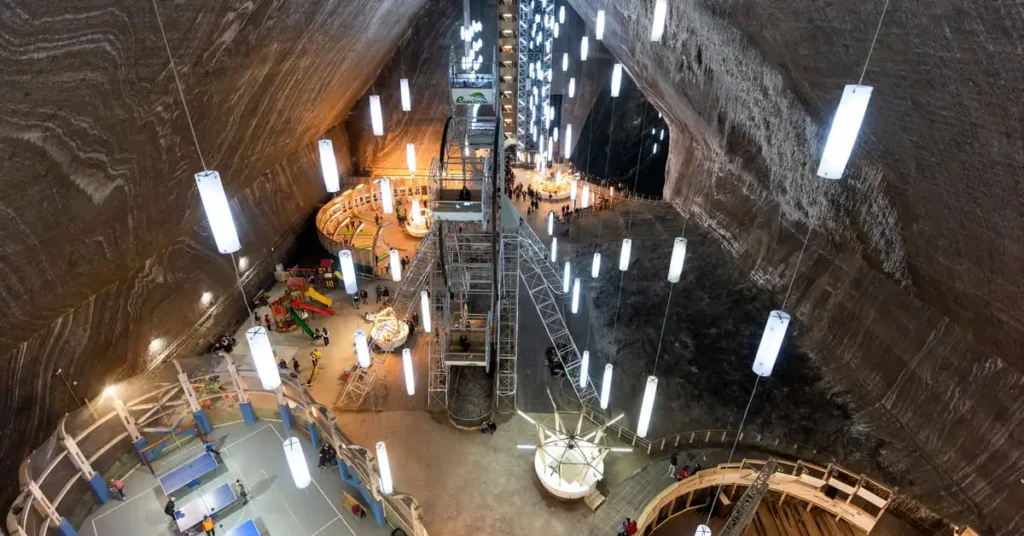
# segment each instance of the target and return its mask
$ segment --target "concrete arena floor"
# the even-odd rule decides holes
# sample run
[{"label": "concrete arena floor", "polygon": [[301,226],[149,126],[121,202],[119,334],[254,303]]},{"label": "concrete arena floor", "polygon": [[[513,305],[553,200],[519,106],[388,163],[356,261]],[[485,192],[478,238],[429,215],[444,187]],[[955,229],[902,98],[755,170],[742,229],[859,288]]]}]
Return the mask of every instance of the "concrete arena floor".
[{"label": "concrete arena floor", "polygon": [[[390,534],[391,528],[377,525],[370,516],[360,520],[341,507],[341,499],[343,490],[362,502],[358,491],[342,482],[336,469],[317,470],[317,454],[310,443],[299,434],[314,482],[304,490],[295,488],[281,446],[285,432],[280,423],[262,420],[252,427],[241,423],[218,426],[207,438],[221,451],[222,465],[212,476],[203,479],[200,489],[208,490],[240,478],[252,494],[248,505],[236,505],[220,521],[216,530],[223,534],[249,518],[254,520],[262,535],[289,536],[337,535],[344,536],[384,536]],[[143,467],[138,467],[124,478],[127,501],[112,500],[92,514],[78,531],[81,536],[124,536],[178,534],[177,529],[162,511],[167,499],[154,476]],[[168,451],[153,464],[158,475],[202,453],[201,443],[194,439]],[[174,493],[178,504],[183,505],[198,497],[199,489]]]}]

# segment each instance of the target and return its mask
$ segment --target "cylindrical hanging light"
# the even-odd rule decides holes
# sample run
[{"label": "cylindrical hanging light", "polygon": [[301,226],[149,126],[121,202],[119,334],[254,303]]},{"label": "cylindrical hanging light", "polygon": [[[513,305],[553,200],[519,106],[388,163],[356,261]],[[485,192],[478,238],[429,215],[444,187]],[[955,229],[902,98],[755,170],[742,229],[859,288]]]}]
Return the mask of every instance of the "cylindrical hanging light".
[{"label": "cylindrical hanging light", "polygon": [[609,363],[605,365],[602,382],[600,396],[600,405],[601,409],[607,409],[610,397],[610,393],[613,373],[613,365]]},{"label": "cylindrical hanging light", "polygon": [[622,64],[616,63],[613,68],[612,78],[611,83],[611,97],[617,97],[619,96],[622,77]]},{"label": "cylindrical hanging light", "polygon": [[354,339],[358,363],[360,367],[369,367],[371,363],[370,360],[370,354],[365,331],[361,329],[356,329],[354,332]]},{"label": "cylindrical hanging light", "polygon": [[402,277],[401,269],[402,271],[401,261],[398,250],[392,248],[389,253],[390,257],[390,269],[393,281],[401,281]]},{"label": "cylindrical hanging light", "polygon": [[405,348],[402,352],[403,366],[406,388],[409,396],[413,396],[415,393],[415,384],[413,366],[411,352],[409,348]]},{"label": "cylindrical hanging light", "polygon": [[385,177],[377,180],[380,188],[380,197],[382,208],[384,214],[392,214],[394,210],[393,193],[391,187],[390,180]]},{"label": "cylindrical hanging light", "polygon": [[383,136],[384,132],[383,119],[380,97],[376,95],[369,96],[372,129],[375,136]]},{"label": "cylindrical hanging light", "polygon": [[568,94],[569,98],[574,98],[576,85],[575,82],[575,78],[573,77],[569,79],[568,90]]},{"label": "cylindrical hanging light", "polygon": [[686,248],[687,242],[685,238],[677,237],[674,241],[667,280],[672,283],[678,283],[683,269],[686,252]]},{"label": "cylindrical hanging light", "polygon": [[573,286],[572,293],[571,310],[573,314],[577,314],[579,309],[580,293],[580,280],[577,276],[574,281]]},{"label": "cylindrical hanging light", "polygon": [[552,237],[550,256],[550,260],[552,263],[556,262],[557,256],[557,237]]},{"label": "cylindrical hanging light", "polygon": [[658,143],[654,143],[653,145],[652,154],[656,154],[658,150]]},{"label": "cylindrical hanging light", "polygon": [[604,33],[605,29],[605,10],[598,10],[596,18],[595,31],[595,38],[599,41],[603,40]]},{"label": "cylindrical hanging light", "polygon": [[431,318],[431,309],[429,301],[429,296],[427,290],[421,290],[421,311],[424,333],[430,333],[432,329]]},{"label": "cylindrical hanging light", "polygon": [[600,272],[601,258],[601,254],[598,252],[594,254],[592,262],[592,278],[597,279],[599,276]]},{"label": "cylindrical hanging light", "polygon": [[711,528],[707,525],[702,524],[697,527],[695,532],[695,536],[712,536],[712,532]]},{"label": "cylindrical hanging light", "polygon": [[573,180],[571,185],[570,194],[571,201],[576,201],[577,197],[578,180]]},{"label": "cylindrical hanging light", "polygon": [[565,6],[563,5],[564,6],[560,6],[558,19],[560,23],[564,23],[565,21]]},{"label": "cylindrical hanging light", "polygon": [[582,355],[581,359],[580,372],[579,384],[580,388],[585,388],[588,382],[590,355],[588,350],[585,350]]},{"label": "cylindrical hanging light", "polygon": [[570,274],[571,266],[570,261],[565,261],[564,266],[562,282],[563,283],[562,288],[563,293],[569,292],[570,286]]},{"label": "cylindrical hanging light", "polygon": [[637,429],[637,436],[645,438],[648,432],[653,409],[658,382],[657,376],[650,375],[647,379],[640,412]]},{"label": "cylindrical hanging light", "polygon": [[339,254],[339,262],[345,287],[346,293],[352,295],[356,293],[358,289],[354,267],[354,264],[352,254],[350,250],[342,250]]},{"label": "cylindrical hanging light", "polygon": [[559,135],[559,128],[556,126],[553,130],[553,139],[556,143],[558,141]]},{"label": "cylindrical hanging light", "polygon": [[407,78],[401,78],[400,81],[401,103],[403,111],[411,111],[411,94],[410,90],[409,81]]},{"label": "cylindrical hanging light", "polygon": [[208,222],[220,253],[234,253],[240,249],[240,244],[231,212],[223,187],[219,173],[215,171],[205,171],[194,174],[195,179]]},{"label": "cylindrical hanging light", "polygon": [[568,70],[569,62],[569,57],[567,52],[563,53],[562,62],[562,68],[563,72],[567,71]]},{"label": "cylindrical hanging light", "polygon": [[379,478],[380,490],[382,494],[389,495],[393,493],[393,484],[391,470],[389,461],[385,445],[383,441],[376,442],[376,453],[378,466],[380,473]]},{"label": "cylindrical hanging light", "polygon": [[819,177],[831,179],[841,179],[856,141],[873,90],[872,86],[856,85],[846,85],[840,102],[833,119],[817,173]]},{"label": "cylindrical hanging light", "polygon": [[627,271],[629,266],[631,251],[631,239],[625,238],[622,242],[622,246],[620,252],[619,266],[619,270],[623,272]]},{"label": "cylindrical hanging light", "polygon": [[568,124],[566,127],[566,131],[564,147],[564,157],[568,159],[571,154],[572,132],[572,125]]},{"label": "cylindrical hanging light", "polygon": [[773,310],[769,315],[755,359],[752,369],[758,375],[764,377],[770,376],[783,342],[791,317],[783,311]]},{"label": "cylindrical hanging light", "polygon": [[664,137],[665,131],[664,129],[661,129],[659,135],[659,141],[663,141]]},{"label": "cylindrical hanging light", "polygon": [[549,236],[553,236],[554,219],[554,215],[553,211],[549,211],[547,222],[547,229]]},{"label": "cylindrical hanging light", "polygon": [[410,174],[415,174],[417,169],[416,160],[415,145],[412,143],[408,143],[406,149],[407,164]]},{"label": "cylindrical hanging light", "polygon": [[582,191],[582,199],[581,204],[582,208],[588,208],[590,199],[590,192],[589,183],[585,182]]},{"label": "cylindrical hanging light", "polygon": [[654,42],[660,42],[663,36],[667,17],[667,13],[668,7],[667,0],[656,0],[655,3],[652,25],[651,36],[650,40]]},{"label": "cylindrical hanging light", "polygon": [[340,182],[338,169],[332,141],[328,139],[318,140],[321,169],[326,188],[329,193],[334,193],[340,191]]},{"label": "cylindrical hanging light", "polygon": [[584,62],[586,61],[589,53],[589,37],[585,35],[581,38],[580,53],[581,61]]},{"label": "cylindrical hanging light", "polygon": [[294,482],[297,488],[304,489],[310,484],[312,480],[302,447],[298,439],[294,437],[289,437],[283,441],[283,447],[287,463]]},{"label": "cylindrical hanging light", "polygon": [[561,24],[557,23],[553,25],[553,37],[557,39],[559,36],[559,31],[560,25]]},{"label": "cylindrical hanging light", "polygon": [[266,329],[261,326],[246,329],[246,338],[263,390],[275,390],[282,384],[274,353]]}]

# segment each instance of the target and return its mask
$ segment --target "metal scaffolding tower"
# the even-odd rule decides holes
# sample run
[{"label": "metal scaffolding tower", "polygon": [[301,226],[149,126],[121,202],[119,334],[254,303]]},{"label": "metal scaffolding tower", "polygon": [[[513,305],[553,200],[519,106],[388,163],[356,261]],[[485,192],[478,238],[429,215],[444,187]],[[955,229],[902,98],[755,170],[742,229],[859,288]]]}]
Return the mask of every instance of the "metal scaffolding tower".
[{"label": "metal scaffolding tower", "polygon": [[503,229],[501,245],[502,275],[499,285],[499,332],[495,408],[499,412],[513,412],[516,407],[517,344],[518,330],[519,238],[517,231]]},{"label": "metal scaffolding tower", "polygon": [[777,468],[777,462],[773,459],[769,459],[760,470],[753,482],[746,490],[735,505],[721,532],[721,536],[741,536],[752,520],[763,497],[768,491],[770,478]]},{"label": "metal scaffolding tower", "polygon": [[500,0],[498,6],[498,17],[499,39],[498,44],[500,81],[499,86],[499,94],[500,114],[503,122],[504,142],[509,143],[514,140],[517,133],[517,119],[518,109],[517,102],[518,78],[524,74],[525,64],[520,64],[518,51],[519,47],[520,24],[518,15],[519,11],[517,0]]}]

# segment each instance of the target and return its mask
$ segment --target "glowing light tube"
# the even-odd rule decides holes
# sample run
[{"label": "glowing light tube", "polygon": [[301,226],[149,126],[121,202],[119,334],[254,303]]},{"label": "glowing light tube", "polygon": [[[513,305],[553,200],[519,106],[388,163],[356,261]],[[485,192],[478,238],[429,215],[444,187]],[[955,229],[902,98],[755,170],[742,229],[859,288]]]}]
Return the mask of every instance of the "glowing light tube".
[{"label": "glowing light tube", "polygon": [[564,266],[562,283],[562,289],[563,293],[569,292],[570,286],[570,276],[571,266],[570,261],[565,261]]},{"label": "glowing light tube", "polygon": [[581,204],[582,208],[589,208],[590,192],[589,183],[584,183],[582,191],[582,197]]},{"label": "glowing light tube", "polygon": [[572,133],[572,126],[573,125],[569,124],[566,126],[566,130],[564,146],[564,157],[568,159],[571,155]]},{"label": "glowing light tube", "polygon": [[328,139],[318,141],[321,169],[327,192],[334,193],[340,191],[340,182],[337,163],[332,141]]},{"label": "glowing light tube", "polygon": [[266,390],[275,390],[281,385],[281,380],[274,354],[266,329],[260,326],[249,328],[246,332],[246,338],[262,387]]},{"label": "glowing light tube", "polygon": [[411,110],[411,94],[410,90],[409,81],[407,78],[401,78],[400,82],[401,100],[402,110],[407,112]]},{"label": "glowing light tube", "polygon": [[417,169],[416,160],[415,145],[412,143],[408,143],[406,148],[406,152],[407,164],[410,174],[415,174]]},{"label": "glowing light tube", "polygon": [[410,349],[404,348],[402,352],[404,375],[405,383],[408,395],[412,397],[415,393],[415,384],[412,358]]},{"label": "glowing light tube", "polygon": [[576,201],[577,197],[577,193],[578,181],[574,180],[572,182],[570,193],[570,197],[572,201]]},{"label": "glowing light tube", "polygon": [[575,278],[572,291],[572,295],[571,310],[573,314],[577,314],[579,309],[580,293],[580,278]]},{"label": "glowing light tube", "polygon": [[659,141],[663,141],[664,137],[665,131],[664,129],[661,129],[659,135]]},{"label": "glowing light tube", "polygon": [[308,466],[303,451],[301,444],[296,437],[290,437],[284,440],[283,447],[288,466],[294,482],[297,488],[302,489],[306,488],[312,481]]},{"label": "glowing light tube", "polygon": [[817,172],[818,177],[830,179],[841,179],[856,141],[873,90],[872,86],[854,85],[846,85],[840,102],[832,122],[827,140]]},{"label": "glowing light tube", "polygon": [[589,351],[585,350],[582,355],[581,360],[580,372],[579,385],[582,388],[586,387],[588,381],[589,369],[590,356]]},{"label": "glowing light tube", "polygon": [[410,215],[413,223],[418,224],[423,224],[424,220],[424,216],[421,208],[419,199],[415,198],[412,198],[410,204]]},{"label": "glowing light tube", "polygon": [[402,278],[401,269],[402,271],[401,261],[398,250],[394,249],[390,249],[390,269],[393,281],[400,282]]},{"label": "glowing light tube", "polygon": [[429,333],[432,331],[431,316],[431,309],[429,301],[429,296],[426,290],[422,290],[420,295],[421,299],[421,303],[420,304],[423,327],[425,333]]},{"label": "glowing light tube", "polygon": [[668,7],[667,0],[656,0],[654,10],[652,23],[651,38],[650,40],[654,42],[660,42],[663,36],[667,17],[667,13]]},{"label": "glowing light tube", "polygon": [[773,310],[769,315],[755,359],[752,369],[758,375],[764,377],[770,376],[785,336],[791,317],[783,311]]},{"label": "glowing light tube", "polygon": [[575,78],[573,77],[574,78],[570,78],[568,86],[568,94],[569,98],[574,98],[575,94],[575,90],[576,86],[575,82]]},{"label": "glowing light tube", "polygon": [[658,379],[652,375],[647,378],[636,432],[639,437],[646,437],[648,432],[658,383]]},{"label": "glowing light tube", "polygon": [[547,222],[547,229],[549,236],[553,236],[554,216],[553,211],[549,211]]},{"label": "glowing light tube", "polygon": [[557,256],[557,237],[552,237],[550,256],[550,260],[552,263],[556,262]]},{"label": "glowing light tube", "polygon": [[560,7],[558,19],[559,19],[559,23],[564,23],[565,21],[565,7],[564,5]]},{"label": "glowing light tube", "polygon": [[667,279],[672,283],[678,283],[683,269],[686,252],[686,246],[687,242],[685,238],[677,237],[674,242]]},{"label": "glowing light tube", "polygon": [[592,278],[598,278],[600,274],[601,257],[601,253],[595,253],[593,257],[592,266]]},{"label": "glowing light tube", "polygon": [[697,527],[695,532],[695,536],[712,536],[712,532],[711,528],[707,525],[702,524]]},{"label": "glowing light tube", "polygon": [[356,293],[358,289],[354,267],[352,254],[350,250],[342,250],[339,254],[339,262],[345,287],[346,293],[352,295]]},{"label": "glowing light tube", "polygon": [[654,143],[653,145],[652,154],[656,154],[658,150],[658,143]]},{"label": "glowing light tube", "polygon": [[600,405],[601,409],[607,409],[610,397],[610,393],[613,373],[613,364],[606,364],[605,367],[602,382],[600,396]]},{"label": "glowing light tube", "polygon": [[581,61],[586,62],[589,52],[589,37],[585,35],[581,38],[580,53]]},{"label": "glowing light tube", "polygon": [[631,246],[632,242],[630,238],[625,238],[622,242],[622,246],[620,251],[619,266],[619,270],[623,272],[627,271],[629,266],[631,251]]},{"label": "glowing light tube", "polygon": [[562,68],[563,72],[567,71],[568,70],[569,62],[569,57],[567,52],[563,53],[562,62]]},{"label": "glowing light tube", "polygon": [[206,213],[208,222],[220,253],[234,253],[240,249],[240,244],[228,202],[223,187],[219,173],[215,171],[205,171],[195,174],[195,178],[203,206]]},{"label": "glowing light tube", "polygon": [[393,493],[393,483],[390,465],[385,445],[383,441],[376,442],[376,451],[378,467],[380,472],[379,478],[380,490],[382,494],[389,495]]},{"label": "glowing light tube", "polygon": [[622,64],[616,63],[613,68],[611,83],[611,97],[617,97],[619,96],[622,77]]},{"label": "glowing light tube", "polygon": [[605,10],[599,10],[596,17],[595,32],[595,38],[599,41],[603,40],[604,33],[605,29]]},{"label": "glowing light tube", "polygon": [[382,207],[384,214],[392,214],[394,210],[393,193],[391,187],[389,178],[382,178],[377,181],[380,188],[380,196]]},{"label": "glowing light tube", "polygon": [[369,97],[370,107],[372,128],[375,136],[383,136],[384,132],[383,119],[380,97],[377,95],[372,95]]},{"label": "glowing light tube", "polygon": [[370,366],[370,354],[365,331],[361,329],[354,330],[354,340],[356,349],[357,359],[359,366],[364,368]]}]

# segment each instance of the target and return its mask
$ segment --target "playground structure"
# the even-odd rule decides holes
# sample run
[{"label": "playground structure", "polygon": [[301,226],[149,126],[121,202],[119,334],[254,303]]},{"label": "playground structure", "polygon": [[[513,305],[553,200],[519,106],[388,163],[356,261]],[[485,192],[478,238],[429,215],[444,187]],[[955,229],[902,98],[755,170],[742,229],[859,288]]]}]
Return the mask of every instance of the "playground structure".
[{"label": "playground structure", "polygon": [[278,278],[285,281],[285,290],[283,294],[267,302],[275,329],[281,333],[300,329],[312,338],[315,334],[306,321],[311,313],[334,315],[333,300],[317,290],[317,286],[324,289],[333,288],[334,282],[342,278],[333,269],[333,260],[324,259],[319,268],[314,269],[300,268],[292,268],[286,271],[277,273]]}]

